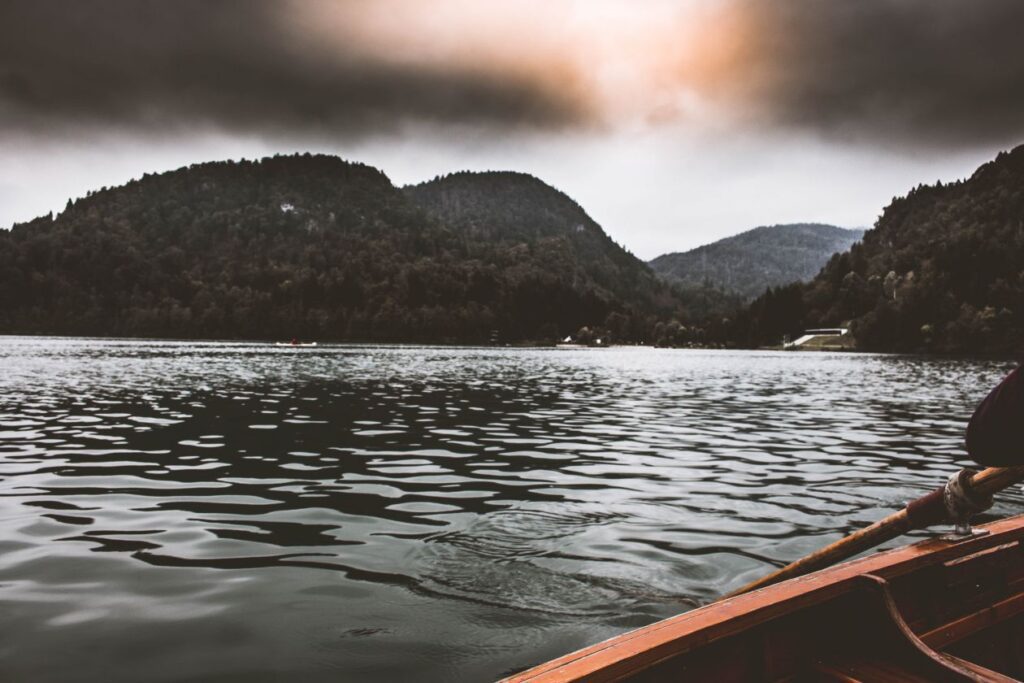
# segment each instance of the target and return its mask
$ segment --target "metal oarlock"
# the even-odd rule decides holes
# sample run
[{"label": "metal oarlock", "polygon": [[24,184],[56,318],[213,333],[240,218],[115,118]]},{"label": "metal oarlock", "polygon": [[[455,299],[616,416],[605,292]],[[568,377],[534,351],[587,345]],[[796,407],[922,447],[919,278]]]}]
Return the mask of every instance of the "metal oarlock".
[{"label": "metal oarlock", "polygon": [[987,510],[992,506],[993,502],[992,496],[979,493],[971,489],[971,479],[978,472],[965,468],[951,475],[943,491],[943,501],[949,517],[954,523],[954,531],[941,537],[944,541],[957,542],[988,534],[986,529],[973,529],[970,523],[970,518],[974,515]]}]

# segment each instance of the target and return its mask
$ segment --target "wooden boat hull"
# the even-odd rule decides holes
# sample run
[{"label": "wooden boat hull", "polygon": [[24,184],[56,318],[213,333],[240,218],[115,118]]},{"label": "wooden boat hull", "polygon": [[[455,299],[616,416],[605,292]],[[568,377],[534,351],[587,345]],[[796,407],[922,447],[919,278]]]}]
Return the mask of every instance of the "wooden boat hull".
[{"label": "wooden boat hull", "polygon": [[719,602],[670,618],[570,654],[506,679],[510,683],[547,683],[575,681],[887,681],[1013,681],[1024,676],[1024,515],[988,524],[988,534],[955,543],[938,538],[879,553]]}]

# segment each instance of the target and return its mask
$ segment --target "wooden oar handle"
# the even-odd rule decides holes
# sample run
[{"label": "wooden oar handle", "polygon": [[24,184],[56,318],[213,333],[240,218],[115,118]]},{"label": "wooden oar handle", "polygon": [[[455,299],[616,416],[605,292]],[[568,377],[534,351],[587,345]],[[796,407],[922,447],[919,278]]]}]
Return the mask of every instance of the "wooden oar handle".
[{"label": "wooden oar handle", "polygon": [[909,517],[906,508],[853,533],[833,543],[728,594],[724,597],[728,598],[772,584],[809,573],[828,566],[903,534],[910,529]]},{"label": "wooden oar handle", "polygon": [[[950,520],[944,498],[946,486],[943,486],[910,503],[902,510],[884,518],[794,562],[728,594],[727,598],[754,590],[784,580],[812,572],[843,560],[914,529],[923,528]],[[1006,468],[988,468],[970,478],[967,483],[967,488],[979,496],[988,497],[1024,479],[1024,465]]]},{"label": "wooden oar handle", "polygon": [[1024,464],[1019,466],[998,468],[1000,467],[987,468],[973,477],[971,484],[972,488],[984,495],[993,495],[1006,488],[1024,480]]}]

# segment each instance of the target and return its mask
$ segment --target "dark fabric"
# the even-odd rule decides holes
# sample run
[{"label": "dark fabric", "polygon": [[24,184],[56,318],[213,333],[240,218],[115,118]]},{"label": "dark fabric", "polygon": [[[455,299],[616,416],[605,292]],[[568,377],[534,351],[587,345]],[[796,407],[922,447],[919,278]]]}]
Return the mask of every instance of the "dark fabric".
[{"label": "dark fabric", "polygon": [[907,504],[906,509],[908,519],[912,529],[918,529],[937,524],[945,520],[947,516],[944,500],[945,484],[930,493]]},{"label": "dark fabric", "polygon": [[999,383],[978,406],[969,423],[966,436],[967,452],[973,460],[984,466],[1011,466],[1024,464],[1024,376],[1018,367]]}]

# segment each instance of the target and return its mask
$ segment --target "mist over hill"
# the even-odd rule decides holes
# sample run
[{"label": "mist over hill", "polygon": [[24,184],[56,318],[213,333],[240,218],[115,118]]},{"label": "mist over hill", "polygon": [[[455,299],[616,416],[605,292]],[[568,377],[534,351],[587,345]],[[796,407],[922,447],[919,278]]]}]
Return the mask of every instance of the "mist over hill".
[{"label": "mist over hill", "polygon": [[616,244],[569,197],[531,176],[507,173],[457,174],[405,189],[396,188],[380,170],[332,157],[306,154],[253,161],[206,163],[152,176],[69,202],[65,210],[0,232],[0,332],[130,336],[479,342],[554,339],[586,326],[603,327],[620,341],[649,339],[658,321],[690,316],[684,300],[641,262]]},{"label": "mist over hill", "polygon": [[735,322],[730,341],[742,345],[775,344],[783,334],[794,334],[807,327],[849,325],[860,349],[883,351],[924,351],[966,353],[1019,353],[1024,346],[1024,146],[1020,146],[979,167],[969,179],[949,184],[921,185],[890,202],[874,227],[848,251],[834,256],[812,282],[775,289],[758,298]]},{"label": "mist over hill", "polygon": [[801,223],[759,227],[688,251],[665,254],[650,261],[649,265],[656,273],[684,287],[711,287],[734,293],[747,300],[752,300],[768,288],[810,279],[816,275],[833,254],[845,251],[863,236],[864,230],[842,228],[826,224]]}]

